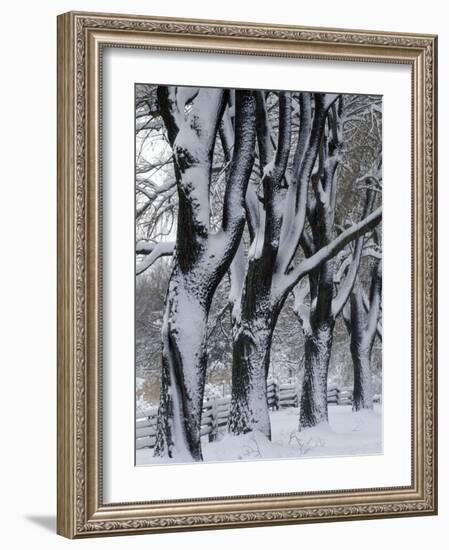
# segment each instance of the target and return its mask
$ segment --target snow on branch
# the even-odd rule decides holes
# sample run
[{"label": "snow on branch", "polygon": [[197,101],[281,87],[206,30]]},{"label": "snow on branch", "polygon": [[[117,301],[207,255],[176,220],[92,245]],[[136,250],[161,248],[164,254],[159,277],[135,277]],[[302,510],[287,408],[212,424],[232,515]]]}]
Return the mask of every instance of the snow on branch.
[{"label": "snow on branch", "polygon": [[225,247],[236,245],[236,240],[240,239],[245,217],[245,200],[250,176],[254,161],[254,151],[256,136],[256,101],[253,93],[246,90],[237,90],[235,94],[236,105],[234,150],[226,181],[223,207],[222,232],[226,237]]},{"label": "snow on branch", "polygon": [[136,254],[145,256],[147,257],[137,264],[136,269],[136,275],[139,275],[145,271],[159,259],[164,256],[170,256],[174,253],[175,246],[175,242],[160,242],[156,243],[154,242],[141,240],[136,243]]},{"label": "snow on branch", "polygon": [[[357,238],[352,257],[352,260],[347,270],[346,275],[338,290],[337,294],[332,302],[332,314],[335,319],[341,312],[351,293],[354,286],[359,269],[363,251],[365,239],[365,235],[362,235]],[[363,212],[363,218],[365,218],[372,209],[374,202],[374,193],[370,190],[368,190]]]},{"label": "snow on branch", "polygon": [[[342,283],[344,276],[352,262],[353,256],[345,251],[343,251],[342,254],[341,262],[335,275],[334,276],[334,283],[338,285],[338,284]],[[380,249],[375,247],[370,243],[365,243],[363,249],[362,253],[362,257],[369,257],[380,260],[382,259],[382,254]]]},{"label": "snow on branch", "polygon": [[379,207],[363,220],[355,224],[343,232],[330,243],[322,248],[309,258],[304,260],[284,276],[283,286],[288,289],[293,288],[299,281],[303,277],[318,267],[324,262],[332,258],[349,243],[374,228],[380,221],[382,217],[382,207]]},{"label": "snow on branch", "polygon": [[[265,221],[262,255],[274,265],[280,241],[280,232],[282,220],[280,190],[287,166],[290,152],[292,121],[291,92],[281,92],[279,99],[279,126],[277,147],[275,151],[271,140],[272,132],[268,121],[265,117],[263,127],[259,132],[259,149],[263,149],[260,144],[266,142],[265,152],[261,157],[261,163],[263,167],[262,184],[264,191]],[[266,114],[265,107],[262,111]],[[271,157],[265,165],[263,158],[266,162]]]},{"label": "snow on branch", "polygon": [[238,310],[240,303],[240,298],[244,284],[246,269],[246,262],[244,246],[241,240],[229,269],[230,288],[228,300],[232,307],[232,314],[235,320],[239,317]]},{"label": "snow on branch", "polygon": [[[246,219],[251,240],[254,240],[256,233],[260,231],[260,227],[264,226],[264,211],[261,212],[260,204],[255,186],[249,181],[246,193],[245,200]],[[226,177],[229,177],[230,167],[234,149],[234,130],[232,121],[235,117],[235,105],[231,106],[230,102],[225,110],[220,124],[219,133],[222,146],[226,162],[227,162]],[[235,93],[230,95],[229,102],[233,94],[235,103]]]},{"label": "snow on branch", "polygon": [[[290,184],[287,191],[280,236],[280,249],[282,253],[278,255],[276,272],[284,272],[293,257],[297,247],[297,242],[303,230],[306,216],[307,193],[309,181],[308,173],[301,180],[301,174],[304,169],[304,162],[307,152],[311,148],[312,112],[312,94],[303,92],[299,95],[300,111],[300,126],[298,140],[293,163],[293,172]],[[317,149],[320,139],[319,132],[315,132],[315,140]],[[315,154],[310,170],[311,171],[316,158]],[[317,111],[315,111],[315,121],[317,117]]]},{"label": "snow on branch", "polygon": [[[376,333],[380,341],[382,341],[383,335],[383,330],[381,316],[381,300],[380,300],[378,316],[378,320],[377,324]],[[362,295],[362,299],[365,312],[368,314],[370,309],[370,302],[367,294],[363,289]]]},{"label": "snow on branch", "polygon": [[[297,147],[294,160],[292,180],[287,192],[280,236],[280,244],[279,249],[283,252],[277,256],[276,272],[282,275],[287,271],[297,249],[301,235],[303,231],[306,218],[308,188],[313,169],[317,158],[328,111],[331,106],[338,99],[338,94],[312,94],[304,92],[300,94],[300,127]],[[314,111],[312,120],[312,95],[314,100]]]},{"label": "snow on branch", "polygon": [[294,299],[292,310],[298,319],[301,324],[303,330],[305,334],[311,334],[311,325],[310,321],[311,309],[306,303],[306,298],[310,291],[310,287],[309,283],[307,279],[303,279],[303,283],[298,284],[293,288],[292,292]]}]

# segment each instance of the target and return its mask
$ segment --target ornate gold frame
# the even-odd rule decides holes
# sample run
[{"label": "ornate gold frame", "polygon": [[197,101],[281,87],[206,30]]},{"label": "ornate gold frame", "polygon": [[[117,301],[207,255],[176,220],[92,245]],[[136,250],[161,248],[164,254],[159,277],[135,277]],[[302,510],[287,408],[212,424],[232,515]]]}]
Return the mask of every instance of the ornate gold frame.
[{"label": "ornate gold frame", "polygon": [[[58,17],[58,522],[58,533],[71,538],[111,534],[125,534],[213,528],[220,528],[433,514],[437,513],[437,444],[436,431],[437,303],[436,174],[437,36],[209,21],[71,12]],[[104,45],[112,46],[297,57],[410,64],[412,68],[413,172],[413,266],[413,318],[412,464],[413,478],[411,486],[364,490],[222,498],[169,502],[104,504],[102,500],[101,385],[102,363],[101,340],[101,181],[100,128],[101,52]]]}]

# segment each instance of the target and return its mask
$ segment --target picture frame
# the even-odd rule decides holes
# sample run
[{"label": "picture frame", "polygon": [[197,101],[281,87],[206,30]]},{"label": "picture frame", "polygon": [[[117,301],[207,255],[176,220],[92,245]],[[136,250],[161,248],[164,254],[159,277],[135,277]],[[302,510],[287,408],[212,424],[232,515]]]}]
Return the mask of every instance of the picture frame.
[{"label": "picture frame", "polygon": [[[437,514],[437,125],[437,36],[428,35],[320,28],[76,12],[58,16],[58,443],[57,533],[70,538],[314,522],[428,515]],[[105,468],[104,426],[108,415],[102,404],[108,390],[104,384],[106,357],[104,346],[105,304],[103,250],[107,227],[103,223],[105,204],[103,182],[106,160],[103,155],[103,55],[106,49],[142,52],[158,51],[210,55],[235,55],[241,62],[261,58],[272,60],[342,62],[360,68],[365,65],[406,66],[410,71],[411,172],[409,213],[410,263],[407,268],[411,283],[411,307],[406,316],[410,325],[411,361],[406,364],[410,375],[409,401],[410,415],[410,484],[367,487],[363,482],[352,489],[329,487],[321,490],[285,491],[264,489],[246,494],[215,494],[206,496],[154,498],[150,487],[145,498],[105,501],[106,481],[112,477],[109,466]]]}]

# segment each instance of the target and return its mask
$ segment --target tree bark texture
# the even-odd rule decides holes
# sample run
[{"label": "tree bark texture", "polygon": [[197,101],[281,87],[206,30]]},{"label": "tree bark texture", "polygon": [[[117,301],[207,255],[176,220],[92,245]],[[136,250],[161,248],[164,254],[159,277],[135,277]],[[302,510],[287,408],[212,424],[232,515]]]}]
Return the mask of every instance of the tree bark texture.
[{"label": "tree bark texture", "polygon": [[371,281],[369,302],[367,311],[364,303],[363,292],[360,281],[357,281],[351,294],[349,302],[344,311],[344,320],[350,336],[350,348],[354,371],[353,406],[354,411],[373,408],[373,394],[371,360],[373,346],[378,330],[378,324],[380,312],[382,279],[381,264],[378,260],[372,268],[371,273]]},{"label": "tree bark texture", "polygon": [[[207,361],[207,321],[215,290],[228,269],[239,245],[245,221],[244,200],[254,158],[256,107],[254,93],[246,90],[236,91],[235,147],[227,178],[221,230],[212,234],[209,227],[209,191],[214,143],[224,106],[218,90],[208,90],[210,97],[201,97],[202,89],[181,95],[176,90],[161,87],[158,93],[161,110],[175,156],[175,171],[179,196],[177,238],[162,330],[162,372],[160,405],[158,414],[155,455],[186,460],[202,460],[201,441],[201,419]],[[192,105],[186,115],[183,101],[191,101]]]}]

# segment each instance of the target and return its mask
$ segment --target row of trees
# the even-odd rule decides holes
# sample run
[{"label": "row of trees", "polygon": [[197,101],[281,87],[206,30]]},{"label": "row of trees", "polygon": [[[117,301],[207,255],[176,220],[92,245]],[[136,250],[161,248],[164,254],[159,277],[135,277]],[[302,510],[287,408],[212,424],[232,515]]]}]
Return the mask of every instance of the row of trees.
[{"label": "row of trees", "polygon": [[[161,328],[162,369],[155,455],[201,461],[201,416],[206,376],[211,355],[209,340],[224,316],[228,316],[232,369],[232,398],[228,431],[237,435],[258,429],[270,439],[271,431],[266,394],[274,331],[287,301],[292,303],[297,322],[297,338],[304,343],[304,372],[298,428],[310,427],[328,421],[327,384],[336,320],[342,316],[347,327],[354,372],[354,409],[372,408],[371,357],[375,335],[381,336],[381,205],[381,109],[378,97],[301,92],[297,93],[157,86],[140,86],[136,94],[136,132],[143,135],[137,157],[136,182],[137,204],[137,276],[143,273],[160,258],[169,255],[171,264]],[[224,307],[210,315],[218,295]]]}]

